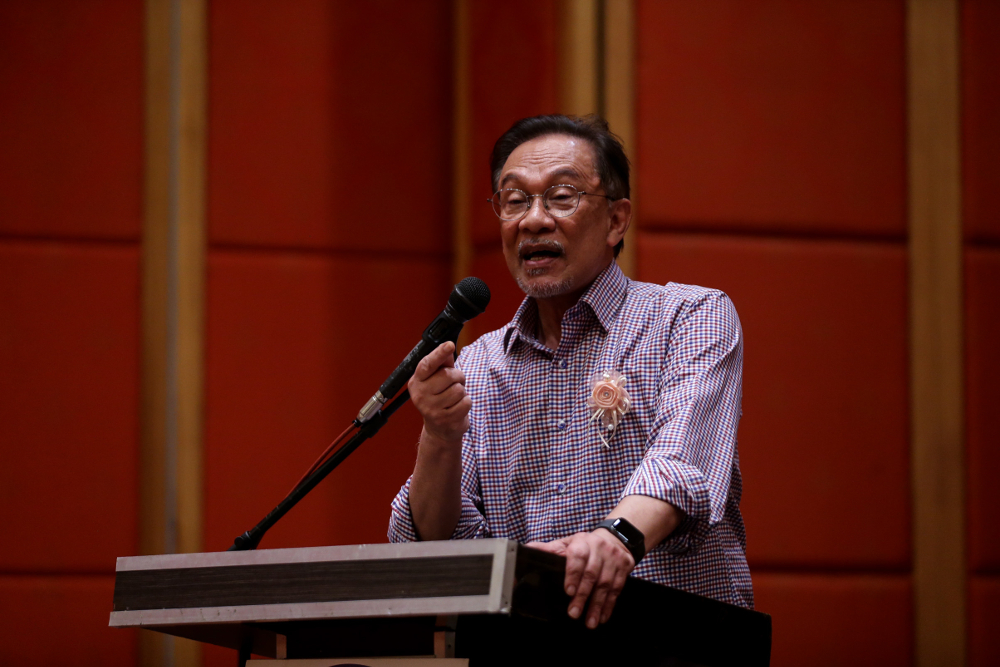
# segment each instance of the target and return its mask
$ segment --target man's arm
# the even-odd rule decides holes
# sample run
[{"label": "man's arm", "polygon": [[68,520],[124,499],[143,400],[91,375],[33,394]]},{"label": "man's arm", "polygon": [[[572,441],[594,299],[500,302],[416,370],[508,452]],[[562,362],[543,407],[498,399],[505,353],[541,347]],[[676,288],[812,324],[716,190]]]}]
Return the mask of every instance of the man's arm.
[{"label": "man's arm", "polygon": [[[619,503],[607,518],[625,518],[644,534],[647,552],[667,540],[694,545],[723,515],[736,448],[736,429],[740,412],[742,366],[742,334],[736,312],[728,298],[718,291],[700,300],[688,313],[671,336],[667,354],[667,380],[658,401],[657,415],[643,459],[627,484]],[[588,627],[607,620],[627,577],[636,564],[626,548],[608,530],[598,529],[546,544],[534,543],[530,545],[567,556],[565,590],[573,598],[568,612],[578,618],[589,593],[591,597],[587,612]],[[682,519],[686,525],[682,535],[676,533]],[[690,534],[690,524],[699,528],[696,535]]]},{"label": "man's arm", "polygon": [[461,458],[462,438],[469,425],[471,400],[465,389],[465,375],[454,363],[455,344],[448,342],[439,346],[419,363],[408,384],[412,401],[424,420],[415,467],[410,484],[409,501],[414,523],[421,540],[443,540],[451,537],[459,521],[462,509],[461,488],[462,463]]}]

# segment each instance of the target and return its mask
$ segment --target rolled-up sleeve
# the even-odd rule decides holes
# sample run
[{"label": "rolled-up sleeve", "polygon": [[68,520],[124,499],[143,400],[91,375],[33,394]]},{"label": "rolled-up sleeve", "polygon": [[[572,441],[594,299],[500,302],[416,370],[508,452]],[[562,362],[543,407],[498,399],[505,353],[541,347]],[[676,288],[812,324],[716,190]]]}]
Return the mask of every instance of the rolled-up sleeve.
[{"label": "rolled-up sleeve", "polygon": [[[475,409],[470,419],[470,427],[463,438],[462,453],[461,498],[462,505],[459,521],[450,539],[468,539],[492,537],[484,515],[479,476],[475,457],[476,427]],[[388,536],[390,542],[418,541],[420,539],[415,526],[409,501],[409,494],[412,475],[402,487],[392,502]]]},{"label": "rolled-up sleeve", "polygon": [[740,323],[733,304],[725,294],[712,290],[701,297],[679,316],[669,336],[664,372],[658,390],[657,411],[641,462],[629,480],[621,495],[646,495],[669,502],[685,514],[681,524],[659,547],[670,552],[683,553],[702,541],[714,525],[723,520],[736,458],[736,436],[741,411],[742,351],[743,344]]}]

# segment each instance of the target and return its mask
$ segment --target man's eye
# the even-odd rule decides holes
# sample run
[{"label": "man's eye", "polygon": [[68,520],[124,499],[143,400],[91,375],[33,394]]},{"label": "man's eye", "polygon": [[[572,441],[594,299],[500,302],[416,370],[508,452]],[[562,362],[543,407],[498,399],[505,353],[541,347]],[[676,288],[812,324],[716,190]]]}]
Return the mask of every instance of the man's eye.
[{"label": "man's eye", "polygon": [[525,200],[523,196],[517,195],[513,195],[509,197],[508,196],[506,204],[511,205],[518,205],[522,204]]}]

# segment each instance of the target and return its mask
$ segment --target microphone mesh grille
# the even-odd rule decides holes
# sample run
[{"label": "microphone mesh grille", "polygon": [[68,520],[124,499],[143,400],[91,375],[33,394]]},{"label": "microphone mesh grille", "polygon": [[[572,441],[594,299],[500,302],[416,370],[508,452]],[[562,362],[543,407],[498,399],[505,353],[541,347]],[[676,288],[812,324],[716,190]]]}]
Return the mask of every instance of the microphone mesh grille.
[{"label": "microphone mesh grille", "polygon": [[483,280],[475,277],[465,277],[455,288],[481,312],[486,308],[490,301],[491,296],[489,288]]}]

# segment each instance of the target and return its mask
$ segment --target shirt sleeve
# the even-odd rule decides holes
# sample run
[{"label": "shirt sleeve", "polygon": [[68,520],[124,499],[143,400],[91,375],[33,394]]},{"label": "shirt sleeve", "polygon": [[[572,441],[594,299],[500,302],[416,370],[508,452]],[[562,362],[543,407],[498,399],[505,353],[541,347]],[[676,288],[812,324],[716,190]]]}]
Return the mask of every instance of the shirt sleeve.
[{"label": "shirt sleeve", "polygon": [[[475,457],[476,419],[474,407],[470,420],[470,427],[463,438],[462,455],[461,498],[462,506],[459,521],[450,539],[470,539],[492,537],[484,515],[480,487],[478,468]],[[406,482],[392,502],[388,536],[390,542],[419,541],[409,502],[409,493],[412,475]]]},{"label": "shirt sleeve", "polygon": [[646,495],[666,501],[683,511],[685,516],[678,528],[657,548],[681,554],[701,543],[712,528],[722,520],[725,512],[737,453],[736,436],[741,407],[742,357],[742,332],[736,311],[728,297],[714,290],[700,298],[678,320],[668,338],[665,366],[657,401],[657,412],[641,463],[629,480],[621,496]]}]

